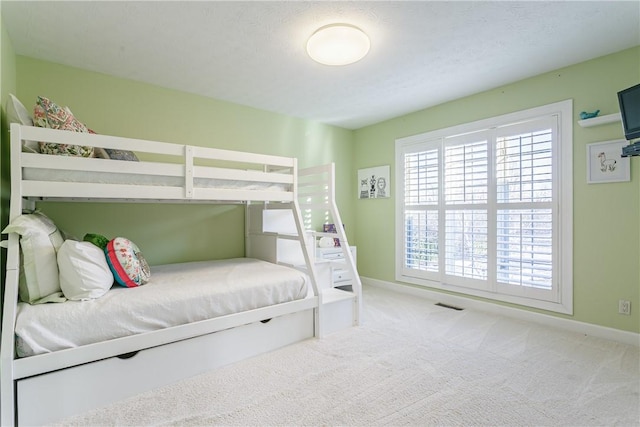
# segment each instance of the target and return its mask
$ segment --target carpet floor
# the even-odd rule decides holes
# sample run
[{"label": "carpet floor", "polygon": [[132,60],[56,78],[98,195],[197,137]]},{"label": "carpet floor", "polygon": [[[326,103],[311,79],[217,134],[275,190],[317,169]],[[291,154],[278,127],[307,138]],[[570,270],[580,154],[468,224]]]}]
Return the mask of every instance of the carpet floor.
[{"label": "carpet floor", "polygon": [[347,426],[408,425],[471,426],[640,426],[640,351],[637,347],[471,310],[458,311],[438,306],[432,301],[373,287],[364,287],[364,320],[362,326],[334,333],[321,340],[312,339],[200,375],[63,421],[60,425],[203,426],[207,425],[296,426]]}]

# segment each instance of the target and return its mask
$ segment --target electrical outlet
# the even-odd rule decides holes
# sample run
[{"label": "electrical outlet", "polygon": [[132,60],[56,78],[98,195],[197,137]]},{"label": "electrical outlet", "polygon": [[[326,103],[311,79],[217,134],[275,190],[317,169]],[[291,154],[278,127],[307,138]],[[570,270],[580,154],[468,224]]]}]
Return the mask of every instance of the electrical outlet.
[{"label": "electrical outlet", "polygon": [[619,314],[630,315],[631,313],[631,302],[626,300],[619,300]]}]

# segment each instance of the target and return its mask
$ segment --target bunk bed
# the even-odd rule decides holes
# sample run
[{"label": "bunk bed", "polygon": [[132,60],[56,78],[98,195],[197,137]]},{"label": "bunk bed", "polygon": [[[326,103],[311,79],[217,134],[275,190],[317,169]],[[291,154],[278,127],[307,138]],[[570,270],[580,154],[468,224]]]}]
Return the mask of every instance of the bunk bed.
[{"label": "bunk bed", "polygon": [[[321,334],[322,293],[318,291],[313,260],[306,242],[298,199],[298,169],[296,159],[210,148],[26,126],[13,123],[10,128],[11,184],[10,222],[27,212],[33,211],[39,201],[72,201],[203,203],[239,203],[290,209],[294,220],[295,232],[280,237],[299,244],[303,262],[302,268],[293,268],[273,262],[270,255],[211,263],[203,262],[151,267],[151,282],[134,290],[115,287],[97,300],[100,304],[83,326],[115,318],[133,310],[127,296],[136,294],[153,307],[164,307],[166,302],[174,300],[176,292],[155,302],[163,287],[170,288],[185,271],[196,270],[196,282],[188,281],[177,293],[200,295],[203,278],[212,274],[206,268],[230,269],[245,282],[273,268],[295,285],[289,296],[251,306],[240,306],[197,317],[184,312],[194,301],[188,300],[165,306],[165,312],[141,327],[138,323],[128,333],[85,336],[73,340],[64,335],[79,323],[77,313],[61,315],[62,310],[73,305],[66,302],[33,306],[19,301],[20,235],[8,232],[6,274],[0,355],[0,423],[29,425],[48,423],[99,406],[214,368]],[[48,155],[22,150],[30,141],[93,147],[112,150],[129,150],[140,154],[143,161],[133,161]],[[57,315],[73,320],[63,325],[62,337],[46,346],[24,331],[31,325],[36,325],[36,334]],[[281,293],[271,283],[256,286],[267,294]],[[183,318],[167,321],[164,316],[173,312],[181,314]],[[203,297],[215,302],[220,297],[215,295]],[[252,236],[263,232],[251,226]],[[138,319],[148,317],[148,311],[138,315]]]}]

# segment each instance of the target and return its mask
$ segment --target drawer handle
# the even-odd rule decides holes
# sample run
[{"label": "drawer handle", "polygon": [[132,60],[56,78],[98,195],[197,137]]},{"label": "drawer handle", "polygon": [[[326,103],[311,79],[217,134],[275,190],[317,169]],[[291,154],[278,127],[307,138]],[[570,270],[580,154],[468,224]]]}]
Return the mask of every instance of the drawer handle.
[{"label": "drawer handle", "polygon": [[124,360],[129,359],[133,357],[139,353],[139,351],[135,351],[127,353],[115,356],[118,358]]},{"label": "drawer handle", "polygon": [[266,319],[259,321],[264,324],[265,324],[272,320],[272,318],[268,318],[270,319]]}]

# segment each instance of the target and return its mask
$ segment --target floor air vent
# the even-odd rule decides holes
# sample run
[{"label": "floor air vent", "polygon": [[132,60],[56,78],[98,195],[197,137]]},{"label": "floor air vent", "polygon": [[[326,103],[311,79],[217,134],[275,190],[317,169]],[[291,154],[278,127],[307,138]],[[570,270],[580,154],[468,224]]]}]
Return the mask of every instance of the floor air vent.
[{"label": "floor air vent", "polygon": [[435,305],[442,307],[459,311],[461,311],[464,309],[459,307],[458,307],[442,303],[436,303]]}]

